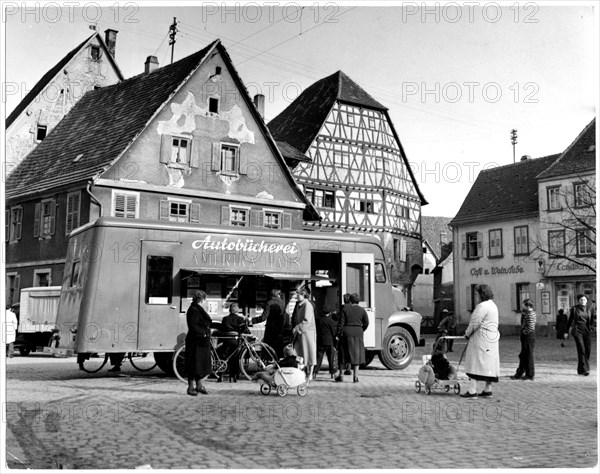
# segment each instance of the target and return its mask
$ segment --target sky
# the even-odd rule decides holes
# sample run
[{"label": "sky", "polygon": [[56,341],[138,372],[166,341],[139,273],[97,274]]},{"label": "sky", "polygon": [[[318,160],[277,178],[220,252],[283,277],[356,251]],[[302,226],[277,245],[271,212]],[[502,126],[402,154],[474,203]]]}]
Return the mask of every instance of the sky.
[{"label": "sky", "polygon": [[[161,66],[170,63],[169,26],[178,19],[174,57],[176,61],[203,48],[216,38],[220,38],[251,95],[262,93],[266,97],[265,117],[267,122],[287,107],[306,87],[340,69],[387,108],[422,192],[429,204],[422,208],[423,215],[454,217],[481,169],[510,164],[525,154],[535,158],[563,152],[595,115],[598,102],[598,14],[595,2],[368,2],[283,2],[249,3],[203,2],[204,8],[178,2],[111,2],[5,2],[1,25],[3,49],[3,105],[8,115],[35,83],[67,53],[91,34],[90,24],[102,32],[108,28],[117,30],[116,59],[126,79],[142,72],[147,55],[156,55]],[[510,132],[517,129],[517,143],[513,149]]]}]

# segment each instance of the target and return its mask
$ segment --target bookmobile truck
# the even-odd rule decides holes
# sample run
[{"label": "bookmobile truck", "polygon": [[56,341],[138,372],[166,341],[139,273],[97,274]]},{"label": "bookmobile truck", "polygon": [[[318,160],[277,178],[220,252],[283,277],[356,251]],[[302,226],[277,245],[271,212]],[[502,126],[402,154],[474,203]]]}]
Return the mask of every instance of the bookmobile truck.
[{"label": "bookmobile truck", "polygon": [[421,317],[417,312],[401,311],[396,300],[399,291],[392,286],[385,268],[383,250],[378,240],[368,236],[333,233],[259,230],[240,227],[223,228],[184,223],[147,221],[102,217],[75,230],[70,236],[58,311],[57,325],[60,331],[61,348],[80,354],[123,352],[153,353],[155,361],[164,372],[172,373],[173,352],[183,343],[187,331],[186,314],[194,290],[201,289],[207,293],[208,311],[212,319],[218,321],[227,314],[230,303],[237,302],[247,317],[260,314],[273,288],[281,289],[288,305],[297,288],[307,285],[317,312],[327,307],[332,311],[341,307],[343,293],[357,293],[370,319],[364,337],[368,363],[378,354],[381,361],[388,369],[403,369],[412,362],[415,346],[424,344],[420,334]]}]

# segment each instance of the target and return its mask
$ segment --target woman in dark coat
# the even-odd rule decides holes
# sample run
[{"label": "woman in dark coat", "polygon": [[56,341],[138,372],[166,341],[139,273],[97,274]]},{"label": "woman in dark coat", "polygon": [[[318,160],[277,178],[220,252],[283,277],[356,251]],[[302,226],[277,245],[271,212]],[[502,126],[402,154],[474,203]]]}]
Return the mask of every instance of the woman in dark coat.
[{"label": "woman in dark coat", "polygon": [[271,298],[267,303],[263,312],[260,316],[252,318],[252,325],[266,320],[265,330],[263,342],[273,348],[280,359],[283,355],[283,347],[284,331],[286,324],[289,325],[289,317],[285,311],[285,305],[281,297],[281,291],[275,288],[271,292]]},{"label": "woman in dark coat", "polygon": [[595,311],[587,305],[587,298],[583,293],[577,296],[577,304],[571,308],[566,330],[565,333],[565,338],[568,337],[569,328],[576,344],[578,359],[577,373],[580,375],[589,376],[589,361],[591,353],[591,336],[592,332],[595,327]]},{"label": "woman in dark coat", "polygon": [[565,333],[567,332],[568,318],[567,314],[565,313],[563,309],[560,309],[556,317],[556,338],[561,340],[561,347],[564,347]]},{"label": "woman in dark coat", "polygon": [[203,306],[206,302],[206,292],[197,289],[193,297],[192,303],[188,309],[186,315],[188,330],[185,341],[186,346],[185,351],[186,368],[188,380],[188,385],[187,394],[193,396],[197,396],[197,393],[208,394],[202,382],[211,372],[210,334],[212,321]]},{"label": "woman in dark coat", "polygon": [[364,308],[358,305],[360,298],[356,293],[350,294],[350,304],[343,306],[337,328],[337,334],[340,340],[338,356],[339,362],[339,373],[335,380],[338,382],[343,382],[342,367],[347,363],[351,364],[353,372],[353,382],[358,383],[358,375],[359,365],[365,363],[365,352],[363,335],[369,324],[368,316]]}]

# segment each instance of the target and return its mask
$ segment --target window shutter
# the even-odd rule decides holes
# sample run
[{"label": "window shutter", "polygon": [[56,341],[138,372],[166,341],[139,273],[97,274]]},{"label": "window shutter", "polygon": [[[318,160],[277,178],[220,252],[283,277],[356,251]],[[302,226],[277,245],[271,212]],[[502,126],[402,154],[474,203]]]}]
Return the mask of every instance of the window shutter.
[{"label": "window shutter", "polygon": [[127,195],[126,198],[126,202],[125,217],[128,218],[135,219],[136,217],[137,205],[137,196],[135,195]]},{"label": "window shutter", "polygon": [[115,217],[125,217],[125,195],[121,194],[116,194],[114,198],[114,202],[113,215]]},{"label": "window shutter", "polygon": [[466,308],[469,312],[470,311],[473,309],[472,306],[472,294],[471,285],[467,285],[466,290]]},{"label": "window shutter", "polygon": [[161,144],[160,155],[159,159],[161,163],[169,163],[171,159],[172,149],[172,136],[164,133],[161,137]]},{"label": "window shutter", "polygon": [[220,164],[221,158],[221,148],[220,143],[213,143],[212,146],[212,151],[211,170],[214,171],[220,171],[221,167],[221,162]]},{"label": "window shutter", "polygon": [[188,161],[192,168],[199,168],[200,164],[200,147],[199,138],[190,140],[188,148]]},{"label": "window shutter", "polygon": [[9,233],[10,215],[10,210],[6,209],[5,212],[5,240],[7,243],[10,239]]},{"label": "window shutter", "polygon": [[230,210],[229,206],[222,206],[221,209],[221,225],[229,225],[230,223]]},{"label": "window shutter", "polygon": [[34,218],[34,224],[33,237],[39,237],[40,230],[41,210],[41,203],[36,203],[35,205]]},{"label": "window shutter", "polygon": [[166,199],[161,199],[159,203],[159,220],[169,220],[170,210],[170,204],[168,200]]},{"label": "window shutter", "polygon": [[50,224],[50,228],[49,235],[54,235],[55,233],[56,213],[57,208],[57,204],[54,198],[51,202],[51,207]]},{"label": "window shutter", "polygon": [[483,241],[483,234],[482,232],[478,232],[477,235],[477,255],[478,257],[482,257],[483,255],[482,247]]},{"label": "window shutter", "polygon": [[23,208],[19,208],[18,210],[17,217],[17,221],[15,233],[15,239],[17,240],[21,239],[22,227]]},{"label": "window shutter", "polygon": [[462,234],[461,239],[461,258],[465,259],[466,257],[466,234]]},{"label": "window shutter", "polygon": [[512,283],[510,285],[510,301],[511,309],[514,311],[518,310],[517,309],[517,288],[516,284]]},{"label": "window shutter", "polygon": [[291,229],[292,227],[292,214],[290,213],[285,213],[284,211],[283,216],[283,228],[286,229]]},{"label": "window shutter", "polygon": [[252,209],[250,219],[251,217],[251,224],[250,222],[251,227],[263,227],[264,225],[264,215],[262,210],[253,210]]},{"label": "window shutter", "polygon": [[192,203],[191,205],[190,203],[190,222],[192,222],[196,223],[200,222],[200,204],[196,203]]},{"label": "window shutter", "polygon": [[243,151],[241,145],[238,149],[238,153],[239,165],[238,171],[240,175],[246,175],[248,171],[247,169],[248,167],[248,163],[247,154]]}]

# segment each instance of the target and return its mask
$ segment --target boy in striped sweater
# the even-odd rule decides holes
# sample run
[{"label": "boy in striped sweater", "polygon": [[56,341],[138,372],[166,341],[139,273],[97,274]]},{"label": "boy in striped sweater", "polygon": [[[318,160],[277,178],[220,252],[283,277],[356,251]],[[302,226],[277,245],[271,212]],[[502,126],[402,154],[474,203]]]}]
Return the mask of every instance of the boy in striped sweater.
[{"label": "boy in striped sweater", "polygon": [[523,302],[523,308],[521,318],[521,328],[520,332],[521,350],[519,357],[520,362],[515,374],[510,379],[534,380],[534,360],[533,353],[535,341],[536,314],[534,311],[534,305],[531,299],[525,299]]}]

